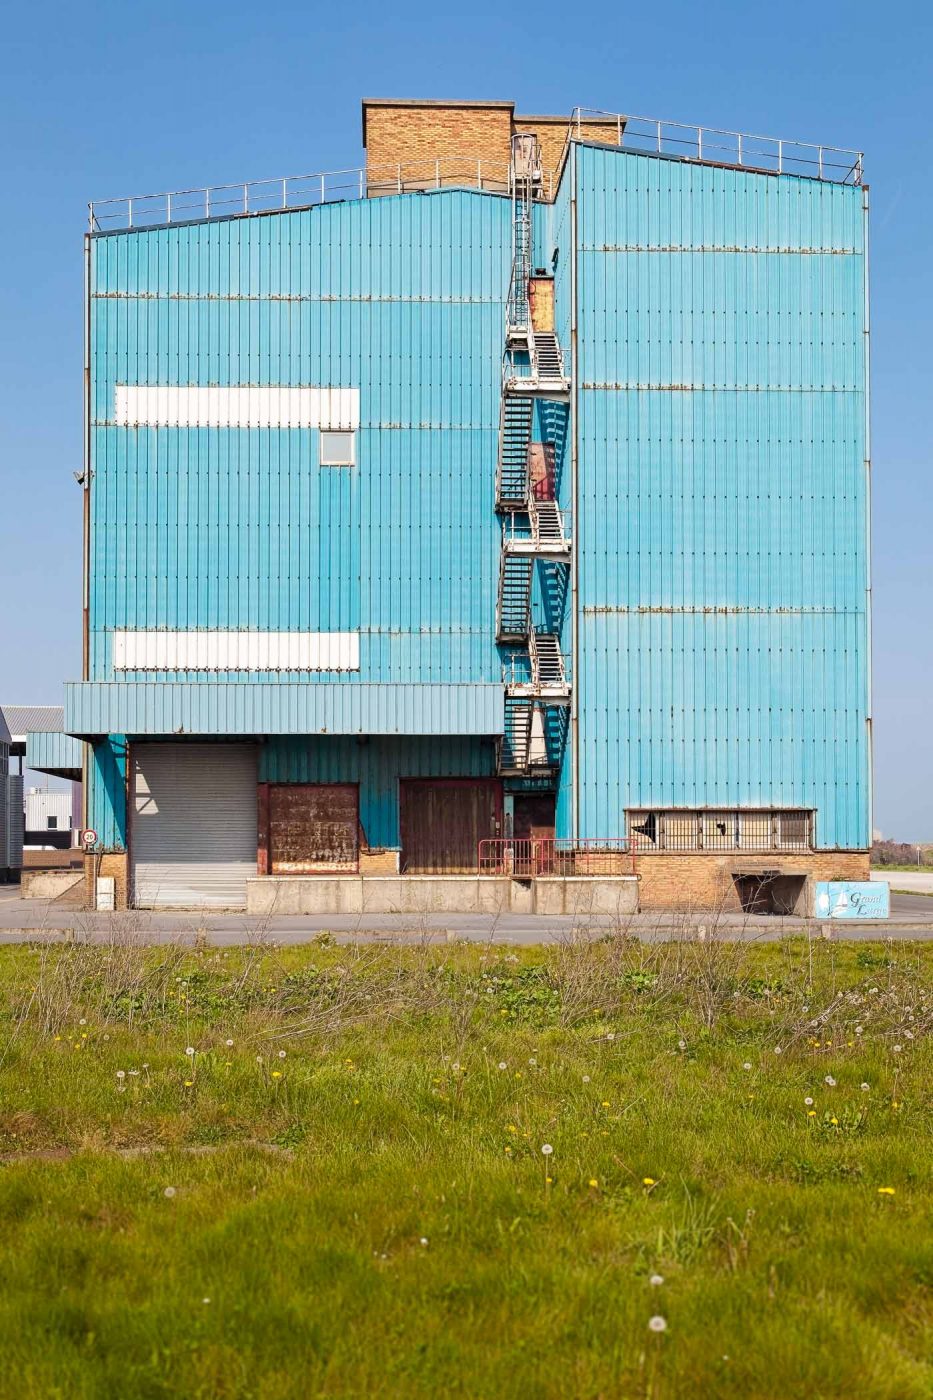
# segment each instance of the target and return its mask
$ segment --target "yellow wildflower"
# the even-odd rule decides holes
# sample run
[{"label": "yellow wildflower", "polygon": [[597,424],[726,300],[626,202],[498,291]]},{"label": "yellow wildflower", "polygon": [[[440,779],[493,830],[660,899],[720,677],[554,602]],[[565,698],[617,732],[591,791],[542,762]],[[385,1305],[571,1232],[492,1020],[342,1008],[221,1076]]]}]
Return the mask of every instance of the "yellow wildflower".
[{"label": "yellow wildflower", "polygon": [[652,1187],[656,1184],[656,1180],[649,1176],[643,1177],[643,1184],[647,1187]]},{"label": "yellow wildflower", "polygon": [[878,1194],[893,1196],[895,1193],[895,1188],[887,1186],[878,1187]]},{"label": "yellow wildflower", "polygon": [[592,1188],[596,1188],[599,1184],[597,1178],[591,1178],[589,1181],[589,1186]]}]

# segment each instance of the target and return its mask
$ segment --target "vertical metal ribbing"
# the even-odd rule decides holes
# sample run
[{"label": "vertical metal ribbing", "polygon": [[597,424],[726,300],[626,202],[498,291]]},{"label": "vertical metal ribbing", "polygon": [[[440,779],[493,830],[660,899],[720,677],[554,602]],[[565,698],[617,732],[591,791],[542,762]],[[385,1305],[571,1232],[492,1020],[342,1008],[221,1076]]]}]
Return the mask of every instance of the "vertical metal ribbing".
[{"label": "vertical metal ribbing", "polygon": [[579,839],[580,787],[579,696],[581,673],[578,640],[578,563],[580,544],[580,519],[578,505],[578,373],[577,216],[576,145],[570,144],[570,227],[571,249],[570,284],[571,388],[570,396],[571,430],[571,525],[573,545],[571,552],[571,641],[572,663],[571,716],[571,755],[572,769],[571,834],[574,841]]},{"label": "vertical metal ribbing", "polygon": [[867,185],[862,190],[864,296],[863,359],[864,389],[864,478],[866,534],[866,715],[868,827],[867,842],[870,848],[873,814],[872,621],[871,498],[871,423],[870,400],[870,282],[869,259],[869,193]]},{"label": "vertical metal ribbing", "polygon": [[[84,237],[84,353],[83,436],[83,497],[82,501],[83,535],[82,547],[83,567],[82,594],[82,680],[89,681],[89,603],[91,450],[90,427],[91,404],[90,343],[90,283],[91,237],[87,232]],[[83,745],[82,769],[82,827],[88,827],[88,744]]]}]

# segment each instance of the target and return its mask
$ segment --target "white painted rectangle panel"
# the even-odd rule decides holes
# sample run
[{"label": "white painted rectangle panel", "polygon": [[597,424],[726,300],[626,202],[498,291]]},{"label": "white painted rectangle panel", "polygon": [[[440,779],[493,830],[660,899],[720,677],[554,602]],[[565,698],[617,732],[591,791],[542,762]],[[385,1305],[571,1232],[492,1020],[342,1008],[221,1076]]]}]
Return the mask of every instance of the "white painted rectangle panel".
[{"label": "white painted rectangle panel", "polygon": [[360,420],[360,394],[357,388],[302,386],[189,386],[177,385],[157,386],[117,384],[115,391],[115,420],[117,425],[189,428],[212,427],[254,428],[303,428],[356,431]]},{"label": "white painted rectangle panel", "polygon": [[316,671],[327,672],[358,671],[360,667],[359,634],[338,632],[190,631],[138,631],[118,630],[113,633],[112,664],[116,671]]}]

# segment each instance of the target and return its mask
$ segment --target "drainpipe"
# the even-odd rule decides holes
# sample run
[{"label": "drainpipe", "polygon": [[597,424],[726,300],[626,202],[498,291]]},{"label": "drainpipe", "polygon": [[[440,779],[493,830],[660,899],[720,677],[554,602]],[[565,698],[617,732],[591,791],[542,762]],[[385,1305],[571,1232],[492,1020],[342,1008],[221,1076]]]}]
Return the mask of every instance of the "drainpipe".
[{"label": "drainpipe", "polygon": [[869,285],[869,192],[867,186],[862,186],[864,268],[864,325],[863,334],[864,356],[864,480],[866,515],[866,640],[867,646],[866,669],[866,714],[868,826],[867,841],[870,850],[873,813],[872,626],[871,489],[871,424],[870,401],[870,308]]},{"label": "drainpipe", "polygon": [[581,668],[579,662],[578,587],[578,561],[580,544],[578,498],[578,361],[577,294],[577,214],[576,145],[571,141],[570,154],[570,225],[571,256],[570,279],[571,325],[571,501],[573,547],[571,553],[571,645],[573,672],[570,725],[571,737],[571,779],[572,783],[571,828],[572,839],[576,842],[579,838],[580,785],[579,718],[579,695],[581,680]]}]

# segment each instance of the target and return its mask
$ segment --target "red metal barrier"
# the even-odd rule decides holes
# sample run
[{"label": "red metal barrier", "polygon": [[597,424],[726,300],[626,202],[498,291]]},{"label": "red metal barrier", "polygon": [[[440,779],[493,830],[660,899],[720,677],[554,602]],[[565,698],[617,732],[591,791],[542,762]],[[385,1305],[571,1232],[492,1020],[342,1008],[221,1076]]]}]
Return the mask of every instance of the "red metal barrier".
[{"label": "red metal barrier", "polygon": [[574,876],[610,877],[634,874],[634,858],[625,839],[597,838],[575,841],[568,839],[540,838],[495,838],[479,842],[478,868],[479,874],[526,879],[547,876],[561,877]]}]

